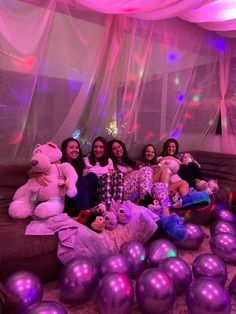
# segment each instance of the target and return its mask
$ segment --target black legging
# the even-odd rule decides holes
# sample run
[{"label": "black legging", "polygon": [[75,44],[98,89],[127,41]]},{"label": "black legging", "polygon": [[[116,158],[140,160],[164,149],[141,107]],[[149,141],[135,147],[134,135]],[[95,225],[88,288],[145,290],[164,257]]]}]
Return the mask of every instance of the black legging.
[{"label": "black legging", "polygon": [[181,178],[189,183],[189,186],[195,188],[196,183],[195,180],[198,179],[202,180],[203,178],[201,171],[201,170],[198,165],[194,162],[190,162],[189,164],[181,164],[179,169],[178,174]]},{"label": "black legging", "polygon": [[80,175],[76,184],[77,190],[77,194],[74,198],[70,198],[66,196],[65,203],[65,212],[66,212],[71,216],[77,216],[82,210],[86,210],[93,207],[95,204],[94,200],[94,196],[97,186],[98,179],[95,173],[89,173],[85,176]]}]

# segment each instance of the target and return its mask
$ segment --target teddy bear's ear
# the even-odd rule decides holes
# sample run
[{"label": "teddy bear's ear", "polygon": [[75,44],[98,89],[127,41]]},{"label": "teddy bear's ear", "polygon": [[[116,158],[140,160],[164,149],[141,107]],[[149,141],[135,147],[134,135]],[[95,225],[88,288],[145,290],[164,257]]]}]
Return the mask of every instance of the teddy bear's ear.
[{"label": "teddy bear's ear", "polygon": [[47,145],[52,146],[50,147],[57,148],[58,147],[56,143],[52,142],[47,142]]},{"label": "teddy bear's ear", "polygon": [[159,156],[156,158],[156,162],[159,163],[162,161],[163,157],[161,156]]}]

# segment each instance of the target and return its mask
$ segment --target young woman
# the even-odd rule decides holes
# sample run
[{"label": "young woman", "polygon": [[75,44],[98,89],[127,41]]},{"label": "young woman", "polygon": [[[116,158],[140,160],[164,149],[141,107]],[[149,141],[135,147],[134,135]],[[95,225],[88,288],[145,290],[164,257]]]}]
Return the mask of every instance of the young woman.
[{"label": "young woman", "polygon": [[135,164],[129,156],[125,145],[123,142],[117,139],[115,139],[109,142],[109,148],[110,156],[113,161],[114,166],[115,170],[124,173],[124,196],[125,200],[131,199],[132,201],[138,195],[143,201],[152,202],[152,197],[158,197],[164,209],[162,210],[166,213],[169,213],[168,208],[171,204],[168,195],[168,191],[167,186],[163,183],[157,183],[154,190],[153,177],[153,171],[150,166],[144,165],[137,170],[135,170]]},{"label": "young woman", "polygon": [[71,216],[77,216],[80,211],[88,209],[94,206],[94,193],[96,190],[98,178],[94,173],[86,173],[85,168],[85,163],[83,157],[82,149],[81,149],[80,144],[76,139],[72,138],[68,138],[63,141],[61,146],[62,156],[61,162],[67,162],[71,164],[75,169],[78,175],[78,180],[76,185],[78,193],[77,193],[76,197],[72,198],[66,197],[65,202],[65,211]]},{"label": "young woman", "polygon": [[153,172],[153,183],[162,182],[167,185],[168,185],[169,181],[169,173],[167,169],[165,168],[158,168],[156,159],[157,155],[155,146],[151,144],[147,144],[142,150],[140,159],[136,162],[136,168],[138,169],[144,166],[149,166],[152,168]]},{"label": "young woman", "polygon": [[90,156],[84,158],[85,166],[87,173],[94,173],[98,178],[97,190],[96,192],[97,198],[96,203],[104,202],[109,206],[111,203],[112,197],[116,201],[123,202],[124,195],[123,178],[123,174],[119,172],[115,172],[113,162],[109,157],[108,150],[108,144],[106,140],[102,137],[97,137],[94,141],[92,145],[92,150]]},{"label": "young woman", "polygon": [[162,157],[163,156],[172,156],[180,160],[182,163],[178,172],[178,174],[183,180],[187,181],[190,187],[195,187],[196,183],[196,180],[202,180],[203,178],[202,174],[201,173],[200,166],[196,161],[192,159],[187,162],[189,163],[183,163],[183,159],[184,153],[179,153],[179,144],[177,140],[173,138],[169,138],[163,145]]}]

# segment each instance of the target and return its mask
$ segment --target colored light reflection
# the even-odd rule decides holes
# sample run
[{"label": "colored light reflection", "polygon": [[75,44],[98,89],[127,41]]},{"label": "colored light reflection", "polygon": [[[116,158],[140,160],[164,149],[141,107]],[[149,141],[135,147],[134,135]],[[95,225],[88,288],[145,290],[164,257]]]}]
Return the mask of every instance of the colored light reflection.
[{"label": "colored light reflection", "polygon": [[23,133],[21,130],[16,136],[9,140],[9,144],[17,144],[22,141],[23,137]]},{"label": "colored light reflection", "polygon": [[73,133],[72,137],[75,139],[79,139],[80,137],[81,132],[80,131],[79,129],[76,129]]},{"label": "colored light reflection", "polygon": [[179,58],[179,54],[176,52],[169,52],[167,55],[167,61],[170,63],[176,62]]},{"label": "colored light reflection", "polygon": [[175,251],[173,250],[169,250],[168,255],[170,257],[176,257],[177,255]]},{"label": "colored light reflection", "polygon": [[148,132],[145,136],[145,140],[147,141],[151,140],[154,136],[154,132],[150,132],[152,131]]}]

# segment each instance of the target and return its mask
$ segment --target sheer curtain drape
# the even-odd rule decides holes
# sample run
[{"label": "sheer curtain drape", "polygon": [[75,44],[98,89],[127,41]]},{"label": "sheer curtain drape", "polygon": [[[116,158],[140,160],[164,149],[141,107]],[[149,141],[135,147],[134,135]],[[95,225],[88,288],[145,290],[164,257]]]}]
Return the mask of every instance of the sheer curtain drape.
[{"label": "sheer curtain drape", "polygon": [[[162,1],[137,1],[139,10],[131,10],[130,1],[89,1],[62,1],[49,0],[27,1],[4,1],[0,5],[0,119],[1,163],[20,163],[28,161],[34,144],[53,140],[59,144],[65,137],[73,136],[78,138],[86,152],[90,150],[92,141],[95,136],[102,135],[108,139],[118,137],[126,142],[133,154],[138,147],[151,142],[159,147],[170,136],[178,138],[182,149],[201,149],[236,153],[235,143],[236,125],[236,96],[235,92],[236,72],[235,39],[224,37],[183,20],[192,19],[201,16],[200,24],[206,22],[205,16],[199,7],[212,1],[167,1],[164,6]],[[154,18],[141,17],[142,12],[155,14],[156,8],[165,15]],[[106,9],[113,13],[119,9],[119,14],[108,14],[96,12],[86,7],[93,4],[100,7],[91,8],[102,12]],[[196,16],[189,14],[192,9],[196,11]],[[219,119],[221,119],[221,132],[219,132]],[[133,9],[136,1],[132,1]],[[182,18],[175,17],[178,13]]]}]

